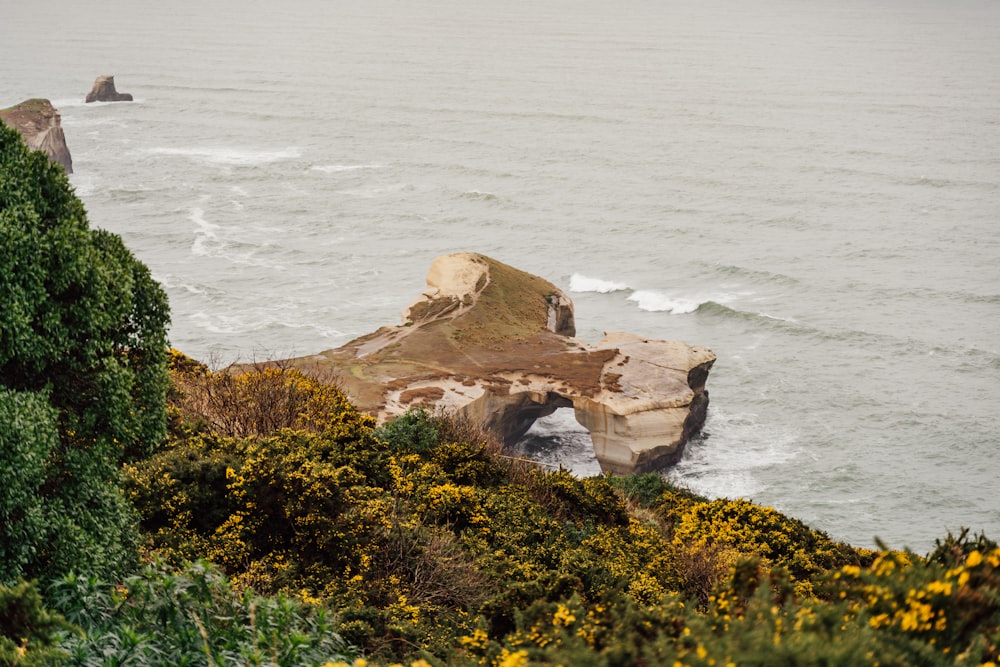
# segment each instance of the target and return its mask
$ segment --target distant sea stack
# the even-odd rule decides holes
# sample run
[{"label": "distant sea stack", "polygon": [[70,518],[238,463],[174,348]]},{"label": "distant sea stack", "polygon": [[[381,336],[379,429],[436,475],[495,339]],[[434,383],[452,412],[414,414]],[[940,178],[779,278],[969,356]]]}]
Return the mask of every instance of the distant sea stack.
[{"label": "distant sea stack", "polygon": [[335,377],[355,405],[384,421],[413,407],[452,411],[494,430],[509,444],[517,441],[536,419],[563,407],[574,409],[577,420],[590,432],[597,458],[605,471],[626,474],[660,469],[679,460],[686,440],[704,424],[708,402],[705,381],[716,357],[710,350],[675,341],[652,340],[626,333],[610,333],[594,346],[576,338],[571,298],[549,282],[479,254],[459,253],[436,258],[427,275],[427,288],[405,312],[402,326],[387,326],[335,349],[285,362],[302,370]]},{"label": "distant sea stack", "polygon": [[97,77],[91,91],[87,96],[85,102],[88,103],[100,101],[102,102],[133,101],[133,95],[126,93],[120,93],[116,90],[113,76],[107,75],[103,75]]},{"label": "distant sea stack", "polygon": [[9,108],[0,110],[0,121],[17,130],[24,138],[29,148],[46,153],[52,161],[62,165],[68,175],[73,173],[72,160],[61,124],[60,114],[47,99],[35,98],[23,102]]}]

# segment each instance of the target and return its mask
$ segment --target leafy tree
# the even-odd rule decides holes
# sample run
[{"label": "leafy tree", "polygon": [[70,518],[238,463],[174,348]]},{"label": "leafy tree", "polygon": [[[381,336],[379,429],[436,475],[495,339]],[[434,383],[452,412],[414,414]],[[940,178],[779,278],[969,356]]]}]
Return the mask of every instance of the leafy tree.
[{"label": "leafy tree", "polygon": [[28,151],[17,132],[0,124],[0,343],[0,470],[5,470],[0,505],[0,543],[16,553],[0,567],[0,580],[56,574],[89,566],[108,575],[122,567],[134,550],[132,522],[119,488],[118,463],[147,455],[159,447],[165,434],[167,300],[163,291],[115,234],[89,228],[83,205],[74,194],[63,171],[40,153]]}]

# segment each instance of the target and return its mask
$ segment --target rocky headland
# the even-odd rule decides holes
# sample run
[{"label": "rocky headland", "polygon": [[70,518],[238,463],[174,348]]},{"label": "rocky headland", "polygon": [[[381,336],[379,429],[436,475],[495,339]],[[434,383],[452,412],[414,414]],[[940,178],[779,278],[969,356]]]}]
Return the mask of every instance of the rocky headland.
[{"label": "rocky headland", "polygon": [[705,381],[716,357],[710,350],[676,341],[653,340],[626,333],[610,333],[594,345],[576,338],[571,299],[548,281],[479,254],[460,253],[437,257],[426,276],[427,288],[403,314],[403,325],[385,327],[330,351],[284,361],[304,371],[335,377],[356,406],[384,420],[417,406],[457,413],[498,432],[510,444],[520,439],[536,419],[563,407],[573,407],[577,420],[590,432],[598,461],[606,472],[629,473],[660,469],[678,460],[689,437],[703,426],[708,403]]},{"label": "rocky headland", "polygon": [[9,108],[0,110],[0,121],[17,130],[23,137],[29,148],[45,152],[51,160],[63,166],[67,174],[73,173],[72,160],[61,124],[61,116],[48,99],[36,98],[27,100]]},{"label": "rocky headland", "polygon": [[97,77],[90,92],[86,97],[85,103],[99,102],[133,101],[133,96],[128,93],[120,93],[116,90],[113,76],[109,75],[103,75]]}]

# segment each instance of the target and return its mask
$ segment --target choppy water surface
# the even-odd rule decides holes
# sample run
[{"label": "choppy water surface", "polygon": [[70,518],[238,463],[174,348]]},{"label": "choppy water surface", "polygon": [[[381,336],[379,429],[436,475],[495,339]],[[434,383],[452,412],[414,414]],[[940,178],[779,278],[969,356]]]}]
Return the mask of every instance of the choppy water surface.
[{"label": "choppy water surface", "polygon": [[[169,2],[154,6],[111,0],[96,8],[59,0],[42,11],[24,2],[5,9],[1,28],[0,105],[46,96],[59,107],[77,173],[71,179],[96,225],[118,232],[168,289],[173,311],[172,344],[197,357],[225,359],[309,354],[392,322],[422,288],[423,275],[434,256],[457,250],[479,251],[551,280],[573,294],[580,336],[595,341],[608,329],[704,344],[716,351],[709,422],[669,477],[711,496],[745,497],[769,504],[857,545],[870,546],[875,536],[925,552],[948,530],[966,526],[1000,536],[997,451],[1000,401],[1000,204],[1000,5],[992,1],[755,2],[456,2]],[[562,410],[534,430],[524,450],[584,474],[597,471],[586,436]],[[98,74],[115,74],[119,90],[135,94],[134,104],[82,104]]]}]

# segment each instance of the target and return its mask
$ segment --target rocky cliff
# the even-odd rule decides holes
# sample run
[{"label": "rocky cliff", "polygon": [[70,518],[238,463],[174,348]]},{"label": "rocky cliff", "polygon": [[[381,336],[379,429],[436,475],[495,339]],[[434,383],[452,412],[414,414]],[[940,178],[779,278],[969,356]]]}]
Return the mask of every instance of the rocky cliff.
[{"label": "rocky cliff", "polygon": [[45,152],[51,160],[62,165],[67,173],[73,173],[72,160],[61,124],[60,114],[47,99],[35,98],[6,109],[0,110],[0,121],[19,131],[31,149]]},{"label": "rocky cliff", "polygon": [[103,75],[97,77],[91,91],[86,97],[85,102],[88,103],[99,101],[109,102],[122,101],[133,101],[133,95],[126,93],[120,93],[116,90],[113,76],[107,75]]},{"label": "rocky cliff", "polygon": [[427,274],[427,288],[404,313],[402,326],[387,326],[336,349],[287,361],[307,372],[333,373],[356,405],[383,420],[417,406],[454,411],[498,431],[510,443],[520,438],[536,419],[563,407],[573,407],[577,420],[590,431],[598,460],[606,471],[626,473],[659,469],[679,459],[686,440],[703,425],[708,402],[705,381],[716,356],[709,350],[674,341],[651,340],[624,333],[608,334],[595,346],[575,338],[572,301],[551,283],[480,254],[460,253],[436,258]]}]

